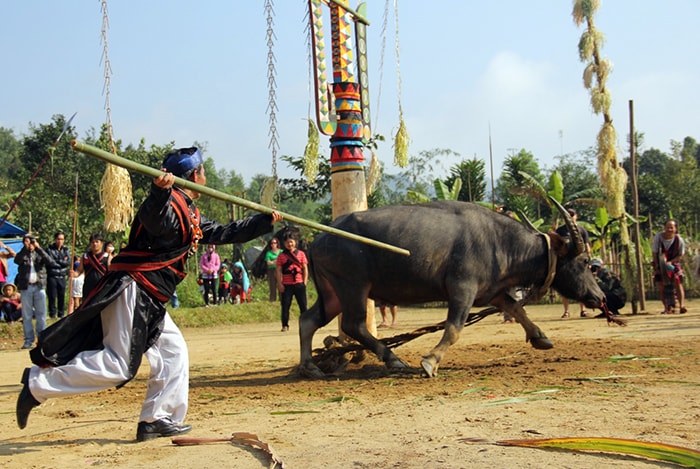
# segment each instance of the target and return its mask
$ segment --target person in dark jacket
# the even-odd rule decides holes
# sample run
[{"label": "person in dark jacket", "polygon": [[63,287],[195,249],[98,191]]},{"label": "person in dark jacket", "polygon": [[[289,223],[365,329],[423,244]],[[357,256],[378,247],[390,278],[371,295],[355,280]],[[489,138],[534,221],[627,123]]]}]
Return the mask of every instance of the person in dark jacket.
[{"label": "person in dark jacket", "polygon": [[[606,299],[605,305],[613,315],[620,315],[619,310],[625,305],[627,298],[627,293],[619,277],[605,267],[601,259],[595,258],[591,260],[590,268],[591,272],[595,275],[597,283],[605,295]],[[604,311],[596,316],[596,318],[602,318],[607,317]]]},{"label": "person in dark jacket", "polygon": [[[26,234],[23,239],[23,247],[15,257],[14,261],[18,266],[18,271],[15,282],[22,298],[22,316],[24,335],[23,349],[28,349],[34,346],[35,337],[46,328],[46,267],[54,261],[39,244],[33,234]],[[36,319],[36,328],[33,324]]]},{"label": "person in dark jacket", "polygon": [[188,408],[189,369],[187,347],[182,335],[164,307],[186,274],[185,264],[187,259],[195,254],[199,244],[218,244],[241,243],[271,231],[274,224],[283,218],[278,212],[250,217],[223,225],[202,216],[192,201],[201,195],[193,190],[174,187],[175,175],[204,186],[206,179],[201,152],[196,148],[184,148],[167,153],[162,166],[164,173],[153,180],[150,193],[139,209],[132,224],[128,243],[111,262],[109,271],[76,311],[53,324],[39,336],[39,345],[29,353],[35,366],[25,369],[21,380],[23,387],[17,400],[16,411],[18,427],[25,428],[31,410],[48,399],[122,386],[135,377],[144,353],[149,362],[150,368],[147,391],[136,432],[137,441],[178,435],[190,431],[192,427],[183,424]]},{"label": "person in dark jacket", "polygon": [[50,318],[62,318],[65,313],[65,309],[66,279],[71,261],[71,255],[68,249],[65,245],[65,235],[62,230],[58,230],[54,236],[54,243],[47,248],[47,254],[52,258],[53,263],[47,266],[47,282],[48,310]]}]

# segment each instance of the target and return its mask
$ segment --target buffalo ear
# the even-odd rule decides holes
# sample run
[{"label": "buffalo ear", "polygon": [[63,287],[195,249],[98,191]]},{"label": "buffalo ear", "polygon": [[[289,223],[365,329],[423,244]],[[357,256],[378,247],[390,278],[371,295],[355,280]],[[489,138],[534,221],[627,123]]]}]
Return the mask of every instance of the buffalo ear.
[{"label": "buffalo ear", "polygon": [[552,247],[558,257],[568,257],[570,250],[570,245],[571,243],[569,237],[563,237],[553,231],[550,231],[549,234]]}]

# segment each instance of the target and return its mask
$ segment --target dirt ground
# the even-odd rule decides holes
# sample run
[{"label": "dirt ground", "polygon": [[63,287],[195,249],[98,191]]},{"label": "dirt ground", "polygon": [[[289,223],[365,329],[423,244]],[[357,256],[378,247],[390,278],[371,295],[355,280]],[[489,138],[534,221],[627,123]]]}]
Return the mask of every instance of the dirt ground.
[{"label": "dirt ground", "polygon": [[[251,432],[270,445],[287,468],[572,468],[595,467],[645,468],[674,466],[624,456],[518,448],[463,441],[471,437],[492,440],[567,437],[611,437],[636,439],[700,449],[700,301],[692,301],[686,315],[660,315],[658,301],[647,305],[653,314],[627,315],[628,327],[608,326],[604,319],[582,318],[560,319],[562,305],[529,307],[529,314],[556,346],[548,351],[537,351],[524,342],[524,330],[517,324],[503,324],[497,314],[465,329],[459,342],[446,354],[436,378],[425,378],[417,371],[421,356],[438,342],[441,332],[428,334],[394,350],[415,369],[411,373],[390,373],[373,357],[351,367],[342,375],[317,382],[299,378],[295,373],[298,356],[298,336],[295,332],[280,333],[278,323],[203,329],[184,329],[191,360],[190,409],[187,422],[195,427],[188,437],[229,437],[234,432]],[[267,468],[269,460],[262,451],[226,443],[177,447],[166,438],[135,444],[136,423],[144,393],[148,366],[144,363],[137,378],[125,388],[49,401],[32,411],[27,429],[17,430],[14,410],[22,369],[30,363],[27,352],[18,350],[21,341],[1,353],[0,388],[0,465],[7,468],[141,467],[146,468]],[[394,329],[380,329],[381,336],[409,331],[444,320],[445,310],[399,309],[399,325]],[[314,346],[320,347],[325,336],[338,334],[335,322],[316,333]]]}]

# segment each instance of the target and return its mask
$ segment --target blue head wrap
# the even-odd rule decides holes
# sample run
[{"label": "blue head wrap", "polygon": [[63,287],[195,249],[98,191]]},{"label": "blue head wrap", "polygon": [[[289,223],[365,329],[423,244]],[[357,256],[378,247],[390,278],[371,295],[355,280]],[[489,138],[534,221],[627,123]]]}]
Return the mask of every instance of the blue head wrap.
[{"label": "blue head wrap", "polygon": [[238,261],[234,263],[234,268],[237,267],[242,270],[242,288],[243,288],[246,293],[250,287],[250,283],[248,275],[246,269],[243,264],[242,262]]},{"label": "blue head wrap", "polygon": [[203,159],[199,149],[195,147],[185,148],[172,151],[167,154],[161,166],[176,176],[179,177],[196,168],[203,164]]}]

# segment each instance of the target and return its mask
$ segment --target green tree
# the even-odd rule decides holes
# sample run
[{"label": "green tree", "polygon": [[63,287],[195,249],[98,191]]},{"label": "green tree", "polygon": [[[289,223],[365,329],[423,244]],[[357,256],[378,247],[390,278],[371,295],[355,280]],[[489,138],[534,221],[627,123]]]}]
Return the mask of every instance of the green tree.
[{"label": "green tree", "polygon": [[29,133],[23,139],[20,154],[21,165],[10,181],[13,190],[18,192],[28,185],[28,189],[18,202],[12,220],[19,225],[28,228],[37,234],[41,242],[45,244],[52,240],[54,231],[59,228],[68,233],[72,232],[74,207],[74,198],[76,190],[76,175],[80,174],[78,188],[78,225],[88,232],[101,224],[99,196],[99,184],[106,165],[100,161],[89,158],[72,150],[70,146],[71,139],[75,138],[74,129],[70,126],[50,157],[46,155],[49,149],[62,130],[66,118],[61,115],[54,115],[51,123],[36,125],[30,123]]},{"label": "green tree", "polygon": [[331,188],[331,171],[330,162],[325,158],[319,158],[317,175],[312,185],[304,175],[305,162],[303,157],[282,156],[282,159],[299,174],[299,178],[285,178],[280,180],[280,206],[282,210],[300,217],[313,220],[323,224],[330,224],[332,220],[332,209],[330,196]]},{"label": "green tree", "polygon": [[304,157],[292,157],[284,154],[280,159],[285,162],[296,172],[301,176],[297,178],[284,178],[280,180],[279,185],[283,190],[282,201],[290,199],[300,199],[303,201],[319,201],[329,197],[331,190],[331,171],[330,162],[325,158],[319,158],[318,165],[318,172],[313,184],[309,184],[307,179],[304,176],[304,168],[305,162]]},{"label": "green tree", "polygon": [[[455,179],[451,186],[449,188],[441,179],[435,179],[433,183],[435,194],[435,200],[458,200],[461,188],[462,188],[462,179]],[[409,189],[407,196],[412,203],[427,203],[431,201],[431,198],[426,194],[410,190]]]},{"label": "green tree", "polygon": [[535,159],[533,154],[522,148],[518,153],[509,155],[504,162],[504,167],[501,175],[497,181],[495,191],[498,203],[515,212],[522,211],[528,218],[535,219],[540,217],[540,203],[529,195],[528,189],[530,182],[523,173],[528,175],[541,186],[545,187],[545,178],[541,171],[538,163]]},{"label": "green tree", "polygon": [[3,212],[0,216],[4,216],[14,200],[19,194],[19,192],[12,192],[12,186],[11,181],[21,168],[20,154],[22,147],[21,143],[15,136],[13,130],[0,127],[0,208]]},{"label": "green tree", "polygon": [[434,148],[434,149],[419,152],[418,156],[414,155],[409,156],[408,163],[405,170],[399,173],[399,179],[403,181],[402,188],[406,194],[409,190],[426,194],[431,194],[434,178],[435,180],[434,172],[441,163],[440,158],[447,156],[459,156],[459,154],[451,150],[447,149]]},{"label": "green tree", "polygon": [[686,137],[682,143],[672,141],[672,147],[677,144],[677,151],[674,155],[674,167],[668,179],[668,187],[673,189],[669,191],[668,197],[671,201],[671,209],[673,214],[679,221],[679,228],[687,235],[691,234],[688,229],[694,224],[694,219],[700,208],[700,202],[697,192],[697,188],[700,183],[700,174],[696,157],[698,145],[694,138]]},{"label": "green tree", "polygon": [[595,168],[595,156],[593,148],[588,150],[572,154],[567,154],[556,157],[557,163],[551,171],[560,173],[563,192],[561,202],[566,205],[575,207],[581,220],[594,220],[596,208],[600,205],[603,196],[598,177],[592,168]]},{"label": "green tree", "polygon": [[[671,148],[671,155],[654,148],[645,151],[639,156],[637,168],[638,174],[638,190],[640,209],[640,213],[648,217],[649,221],[646,228],[650,233],[660,230],[665,220],[671,217],[676,218],[679,223],[679,228],[685,236],[691,236],[697,232],[695,216],[700,208],[700,197],[695,189],[700,181],[700,171],[697,165],[696,153],[698,145],[693,138],[688,137],[682,142],[672,141]],[[626,195],[628,203],[632,203],[629,191]],[[629,161],[625,160],[625,165],[629,168]]]},{"label": "green tree", "polygon": [[461,186],[458,197],[458,200],[470,202],[483,201],[486,195],[486,183],[485,162],[475,157],[470,160],[463,160],[450,168],[450,174],[444,181],[448,187],[453,187],[456,180],[461,180]]}]

